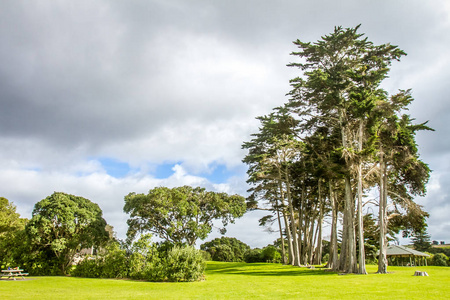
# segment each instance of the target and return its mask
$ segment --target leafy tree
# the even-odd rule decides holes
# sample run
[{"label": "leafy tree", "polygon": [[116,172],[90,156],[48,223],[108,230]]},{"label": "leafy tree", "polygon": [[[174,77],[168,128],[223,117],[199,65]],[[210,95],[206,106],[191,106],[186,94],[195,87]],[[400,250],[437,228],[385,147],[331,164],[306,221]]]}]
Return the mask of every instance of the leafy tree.
[{"label": "leafy tree", "polygon": [[197,239],[205,239],[212,230],[214,220],[218,219],[222,221],[223,227],[220,232],[225,233],[225,228],[228,223],[234,223],[235,219],[241,217],[246,211],[245,200],[242,196],[236,195],[228,195],[224,193],[210,192],[201,187],[193,188],[188,186],[184,186],[170,189],[166,187],[158,187],[151,190],[147,195],[131,193],[125,197],[124,212],[130,214],[130,218],[126,221],[129,227],[127,233],[128,239],[132,240],[139,232],[144,232],[148,231],[154,233],[164,240],[177,244],[183,244],[194,245]]},{"label": "leafy tree", "polygon": [[250,263],[264,262],[262,254],[262,250],[258,248],[253,248],[255,249],[251,249],[245,253],[245,262]]},{"label": "leafy tree", "polygon": [[262,254],[262,258],[265,262],[280,263],[282,259],[281,255],[277,248],[276,247],[272,245],[267,245],[269,246],[264,247],[261,254]]},{"label": "leafy tree", "polygon": [[50,196],[36,203],[32,215],[31,219],[26,226],[26,230],[32,249],[34,253],[46,253],[47,258],[52,256],[56,258],[59,269],[65,275],[68,268],[72,263],[75,255],[81,249],[101,245],[109,239],[109,234],[105,231],[106,223],[102,216],[102,211],[98,205],[85,198],[64,193],[56,192]]},{"label": "leafy tree", "polygon": [[431,240],[430,236],[427,232],[426,229],[422,230],[422,231],[414,233],[412,238],[411,239],[413,243],[414,247],[415,250],[422,251],[428,251],[431,247]]},{"label": "leafy tree", "polygon": [[432,258],[432,264],[435,266],[447,266],[448,258],[444,253],[436,253],[438,254],[434,254]]},{"label": "leafy tree", "polygon": [[[210,253],[213,260],[222,261],[244,261],[245,254],[251,247],[235,238],[229,237],[222,237],[220,238],[216,238],[212,241],[206,242],[200,245],[200,249],[206,251]],[[231,251],[231,255],[227,253]],[[222,253],[219,252],[225,252],[228,254]],[[225,245],[227,247],[221,247]]]},{"label": "leafy tree", "polygon": [[16,208],[13,203],[9,202],[6,198],[0,196],[0,238],[6,237],[7,235],[16,231],[24,229],[27,219],[20,218],[20,215],[16,212]]},{"label": "leafy tree", "polygon": [[22,248],[24,238],[23,231],[28,220],[20,217],[20,215],[16,212],[16,208],[12,202],[9,202],[5,197],[0,197],[0,262],[2,267],[18,265],[20,264],[19,258],[22,254],[17,252]]}]

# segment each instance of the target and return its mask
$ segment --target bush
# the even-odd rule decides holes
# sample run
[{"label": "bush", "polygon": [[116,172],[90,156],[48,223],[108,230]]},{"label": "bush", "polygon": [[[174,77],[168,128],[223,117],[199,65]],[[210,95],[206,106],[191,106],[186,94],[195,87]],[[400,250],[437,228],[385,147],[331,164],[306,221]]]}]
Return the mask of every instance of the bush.
[{"label": "bush", "polygon": [[205,261],[211,261],[212,259],[211,254],[209,252],[202,250],[200,250],[200,252],[202,256]]},{"label": "bush", "polygon": [[128,253],[123,249],[116,242],[109,245],[104,249],[95,257],[90,257],[85,259],[78,264],[71,273],[75,277],[103,278],[124,278],[126,277],[139,280],[156,281],[193,281],[201,279],[206,265],[205,261],[201,252],[191,247],[184,246],[180,247],[167,243],[155,244],[150,241],[151,236],[143,236],[137,241],[133,245]]},{"label": "bush", "polygon": [[235,261],[235,256],[233,251],[229,245],[223,244],[224,245],[220,245],[216,246],[214,250],[215,250],[213,255],[212,258],[215,261],[231,262]]},{"label": "bush", "polygon": [[275,246],[271,245],[270,245],[262,249],[262,253],[261,251],[262,260],[265,262],[280,263],[282,258],[281,255]]},{"label": "bush", "polygon": [[435,266],[447,266],[448,257],[445,254],[441,253],[436,253],[432,258],[432,264]]},{"label": "bush", "polygon": [[78,263],[75,268],[71,270],[71,275],[76,277],[93,278],[98,278],[102,277],[103,269],[100,259],[99,259],[92,257],[86,257],[86,258]]},{"label": "bush", "polygon": [[246,252],[245,257],[245,262],[250,263],[263,262],[262,250],[258,248],[254,248],[256,249],[251,249]]},{"label": "bush", "polygon": [[203,273],[206,267],[206,264],[199,250],[197,250],[190,246],[180,247],[175,246],[168,253],[167,259],[165,261],[165,266],[164,270],[166,271],[168,280],[177,282],[180,281],[195,281],[199,280],[203,277]]},{"label": "bush", "polygon": [[323,255],[322,259],[321,263],[322,261],[322,264],[328,263],[329,257],[329,253],[325,253],[327,254]]},{"label": "bush", "polygon": [[101,264],[102,268],[102,272],[101,277],[108,278],[126,278],[128,274],[127,267],[128,260],[127,258],[126,251],[120,248],[118,243],[112,243],[106,248],[106,252],[102,258]]},{"label": "bush", "polygon": [[[237,262],[244,261],[244,256],[246,251],[250,250],[250,246],[240,241],[235,238],[225,237],[220,237],[222,238],[217,238],[213,240],[200,245],[200,249],[209,252],[213,260],[220,261],[235,261]],[[227,246],[231,249],[232,255],[230,255],[228,249],[224,250],[221,246]],[[221,251],[222,250],[227,252],[216,255],[216,251]],[[225,258],[227,260],[221,260]]]},{"label": "bush", "polygon": [[97,278],[123,278],[127,277],[127,258],[125,250],[120,249],[118,242],[111,242],[106,248],[102,250],[100,254],[96,256],[87,256],[71,270],[71,275],[76,277]]}]

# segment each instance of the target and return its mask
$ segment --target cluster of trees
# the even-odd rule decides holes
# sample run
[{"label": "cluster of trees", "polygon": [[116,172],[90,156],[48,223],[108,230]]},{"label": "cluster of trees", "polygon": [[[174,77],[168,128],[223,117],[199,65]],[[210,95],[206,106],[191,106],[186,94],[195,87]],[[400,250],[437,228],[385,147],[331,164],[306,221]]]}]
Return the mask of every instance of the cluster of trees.
[{"label": "cluster of trees", "polygon": [[2,197],[2,213],[4,206],[8,207],[5,216],[0,216],[0,220],[9,220],[10,225],[0,239],[0,243],[3,250],[0,256],[2,267],[21,265],[34,275],[48,275],[67,274],[69,268],[73,263],[77,251],[106,243],[110,237],[106,229],[106,222],[103,218],[101,209],[98,205],[85,198],[56,192],[35,204],[31,220],[23,219],[15,212],[15,207],[6,199]]},{"label": "cluster of trees", "polygon": [[[359,25],[354,28],[336,27],[332,33],[313,43],[308,43],[298,40],[293,43],[300,49],[292,54],[302,60],[288,65],[299,69],[303,72],[291,81],[292,90],[288,93],[289,101],[282,106],[276,108],[268,115],[257,117],[261,124],[259,130],[250,141],[242,145],[249,152],[243,160],[248,166],[248,181],[253,187],[247,201],[248,209],[266,209],[272,213],[261,219],[261,226],[277,222],[283,249],[287,248],[286,262],[296,266],[320,263],[322,256],[322,225],[326,216],[331,218],[331,236],[328,267],[336,271],[365,274],[365,246],[363,205],[368,204],[367,195],[378,190],[378,221],[376,226],[379,251],[378,273],[387,273],[386,247],[389,233],[402,231],[407,236],[424,228],[427,213],[413,201],[415,196],[425,194],[430,171],[427,165],[420,160],[415,135],[418,130],[431,130],[425,123],[415,124],[413,119],[404,112],[413,100],[410,90],[402,90],[391,96],[380,85],[387,76],[393,61],[398,61],[405,53],[397,47],[389,44],[375,45],[358,32]],[[341,235],[338,225],[340,219]]]},{"label": "cluster of trees", "polygon": [[[203,273],[204,266],[202,253],[192,247],[198,239],[204,239],[212,230],[214,220],[221,220],[224,226],[220,231],[225,232],[225,226],[244,214],[246,210],[245,199],[241,196],[222,193],[209,192],[202,188],[194,188],[186,186],[171,189],[163,187],[153,188],[147,195],[131,193],[125,197],[124,212],[131,214],[128,222],[129,228],[126,241],[120,241],[115,238],[112,229],[103,218],[102,211],[98,205],[85,198],[64,193],[56,192],[35,204],[30,220],[20,218],[14,205],[4,198],[0,198],[0,261],[2,268],[20,265],[33,275],[64,275],[72,273],[77,276],[114,277],[127,277],[139,279],[156,280],[188,281],[200,279]],[[85,260],[74,269],[74,262],[81,249],[97,248],[97,256],[93,259]],[[165,242],[151,244],[149,232],[154,233]]]},{"label": "cluster of trees", "polygon": [[279,263],[282,261],[280,248],[274,245],[268,245],[262,249],[256,248],[252,249],[250,246],[235,238],[229,237],[222,237],[220,238],[216,238],[208,242],[203,243],[200,247],[200,249],[208,254],[208,258],[215,261],[234,262],[245,262],[249,263],[262,262],[268,262]]}]

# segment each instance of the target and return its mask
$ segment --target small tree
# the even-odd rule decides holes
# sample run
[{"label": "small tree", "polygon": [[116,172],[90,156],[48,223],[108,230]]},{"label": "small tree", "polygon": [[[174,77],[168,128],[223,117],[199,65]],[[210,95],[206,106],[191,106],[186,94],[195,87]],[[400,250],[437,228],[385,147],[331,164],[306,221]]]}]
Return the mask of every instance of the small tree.
[{"label": "small tree", "polygon": [[445,254],[441,253],[436,253],[432,258],[432,264],[435,266],[447,266],[448,264],[447,265],[448,258]]},{"label": "small tree", "polygon": [[422,229],[424,230],[418,232],[414,234],[411,240],[413,241],[414,249],[420,251],[428,251],[431,247],[431,240],[430,236],[427,232],[426,229]]},{"label": "small tree", "polygon": [[134,239],[137,233],[148,231],[154,233],[164,240],[177,244],[187,244],[193,246],[198,239],[205,239],[212,230],[214,220],[218,219],[222,221],[223,227],[220,232],[225,233],[225,228],[228,223],[234,223],[235,219],[241,217],[246,211],[245,199],[238,195],[228,195],[224,193],[209,192],[200,187],[194,188],[188,186],[184,186],[170,189],[165,187],[158,187],[151,190],[147,195],[131,193],[125,197],[124,212],[131,215],[127,222],[129,227],[127,235],[130,240]]}]

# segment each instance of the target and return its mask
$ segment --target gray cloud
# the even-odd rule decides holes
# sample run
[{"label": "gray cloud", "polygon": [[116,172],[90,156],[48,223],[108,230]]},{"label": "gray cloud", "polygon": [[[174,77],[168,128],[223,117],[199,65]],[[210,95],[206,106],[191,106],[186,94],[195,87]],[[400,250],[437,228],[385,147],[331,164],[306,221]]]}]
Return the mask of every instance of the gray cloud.
[{"label": "gray cloud", "polygon": [[[257,129],[258,124],[254,119],[286,101],[285,95],[289,90],[289,79],[299,75],[298,70],[287,68],[286,64],[294,60],[288,53],[296,50],[291,42],[298,38],[304,41],[315,41],[338,25],[352,27],[362,23],[360,31],[377,44],[391,42],[409,54],[393,66],[389,79],[383,84],[391,94],[398,89],[412,88],[415,101],[408,112],[420,122],[428,120],[436,132],[417,134],[422,156],[434,171],[429,196],[420,200],[431,213],[429,232],[450,240],[443,229],[450,224],[439,214],[439,207],[448,213],[449,187],[446,183],[449,128],[446,124],[450,110],[448,105],[449,85],[450,5],[445,1],[302,1],[94,1],[1,1],[0,8],[0,163],[4,175],[0,177],[0,193],[17,204],[29,207],[55,190],[63,190],[98,199],[109,216],[120,215],[124,193],[145,185],[144,191],[161,182],[141,174],[141,178],[109,179],[95,157],[112,157],[146,171],[147,166],[167,162],[180,162],[186,174],[173,182],[186,182],[190,175],[208,171],[215,162],[236,168],[245,153],[239,148]],[[205,179],[194,177],[197,182],[215,189],[244,192],[246,187],[242,172],[237,177],[216,187]],[[102,182],[101,187],[116,192],[105,197],[88,181],[94,179]]]}]

